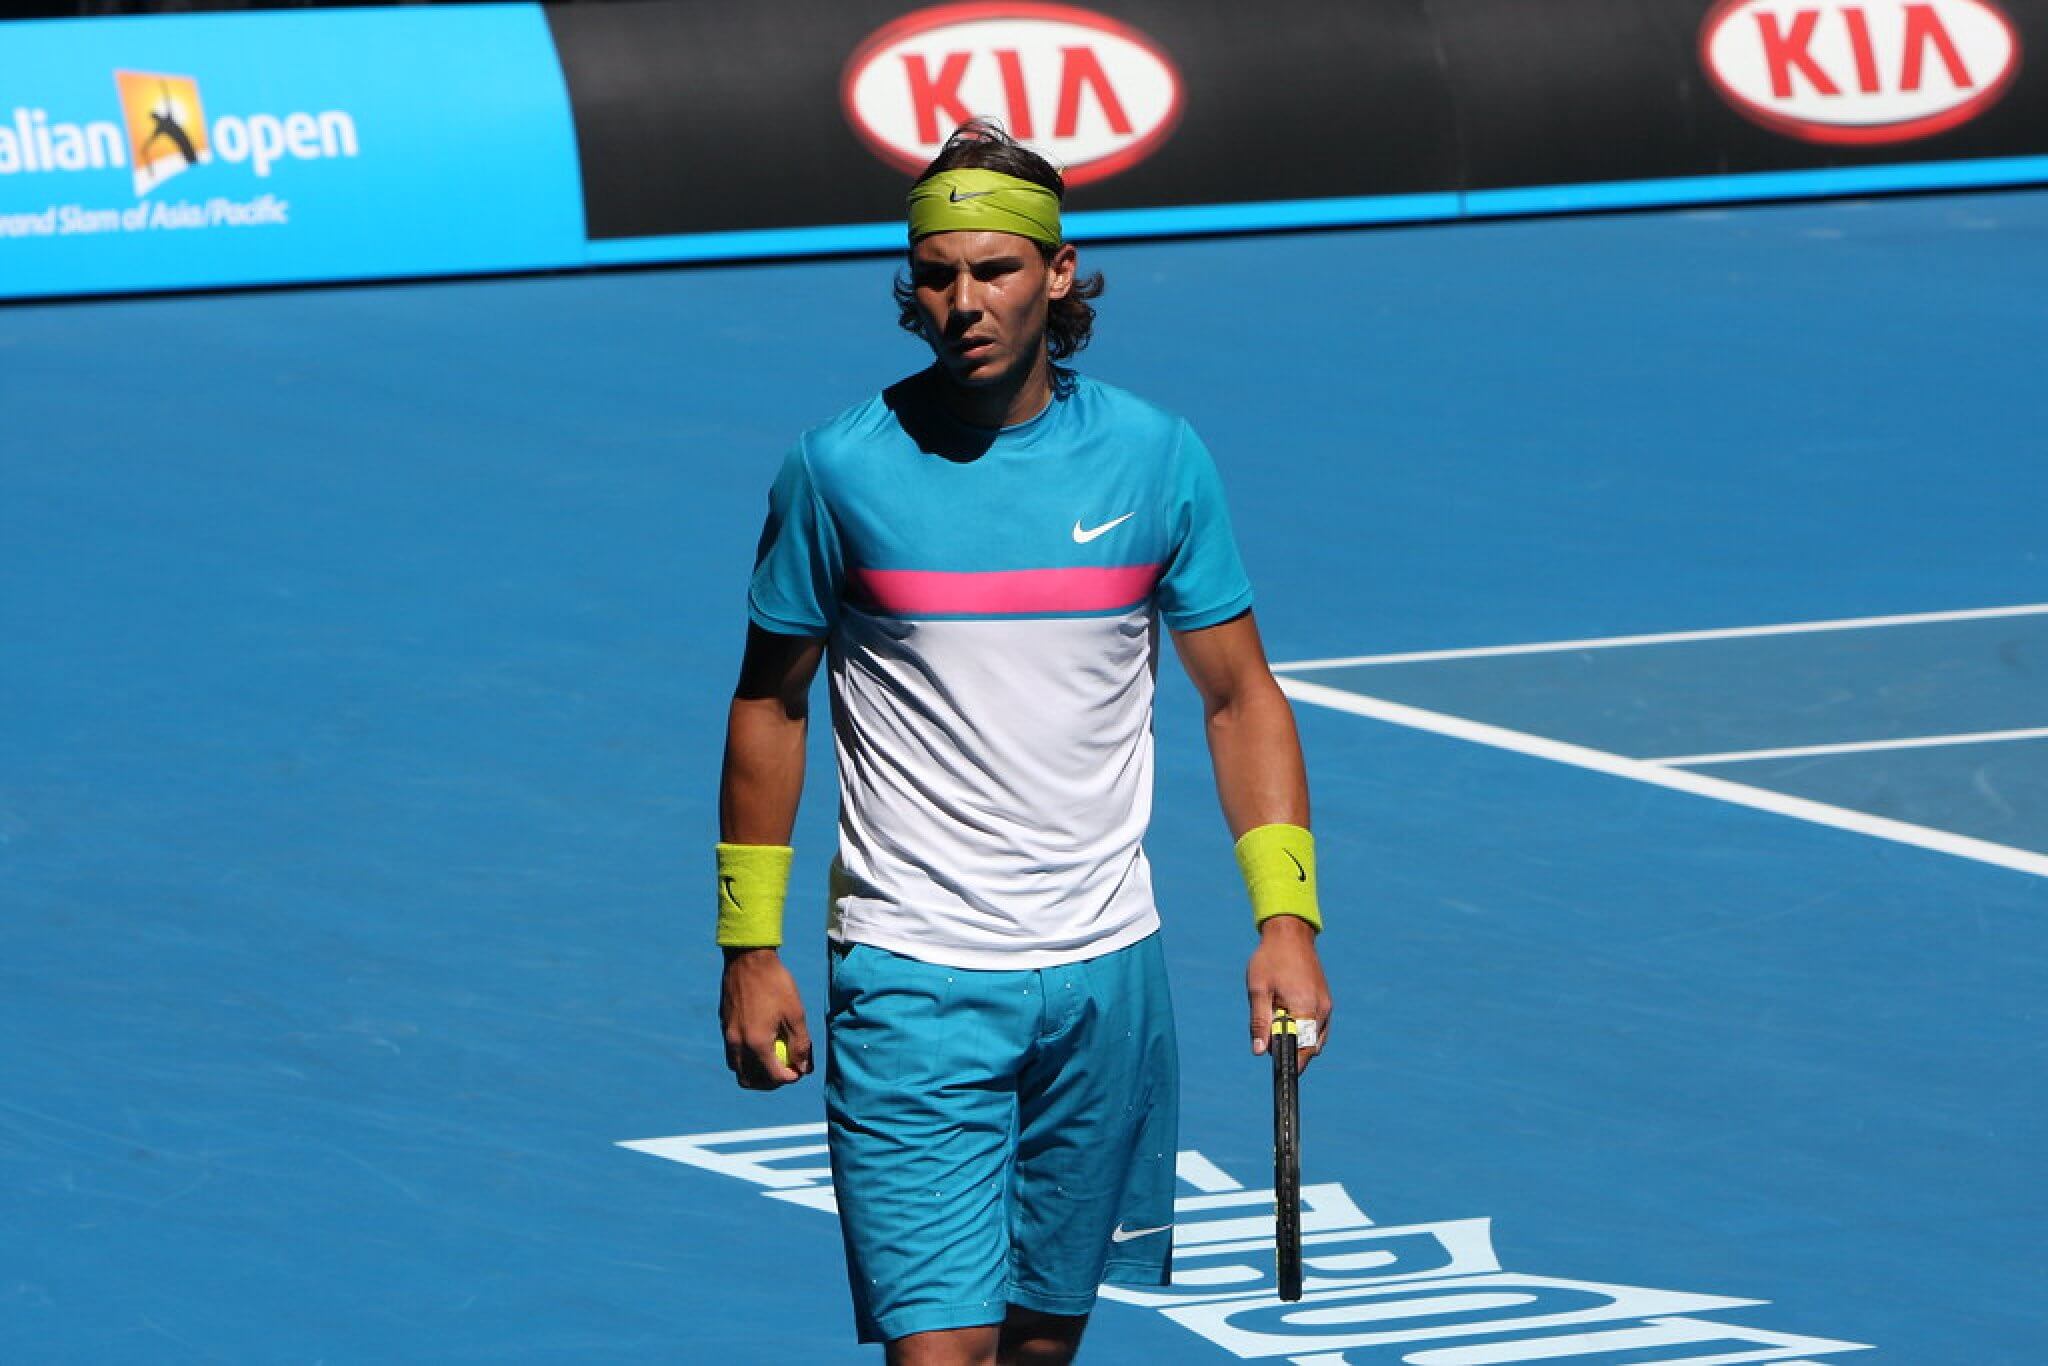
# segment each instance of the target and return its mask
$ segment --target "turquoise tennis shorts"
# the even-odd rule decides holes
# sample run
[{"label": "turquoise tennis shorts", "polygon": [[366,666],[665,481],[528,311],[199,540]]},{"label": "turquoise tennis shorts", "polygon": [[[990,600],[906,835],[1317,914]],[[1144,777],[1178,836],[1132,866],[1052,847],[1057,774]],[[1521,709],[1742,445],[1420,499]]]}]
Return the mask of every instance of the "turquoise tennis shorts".
[{"label": "turquoise tennis shorts", "polygon": [[831,947],[826,1100],[832,1165],[859,1338],[874,1343],[920,1332],[999,1323],[1010,1304],[1057,1315],[1088,1314],[1101,1282],[1162,1286],[1170,1276],[1178,1110],[1178,1060],[1163,955],[1157,936],[1087,961],[1045,969],[982,971],[929,964],[866,945]]}]

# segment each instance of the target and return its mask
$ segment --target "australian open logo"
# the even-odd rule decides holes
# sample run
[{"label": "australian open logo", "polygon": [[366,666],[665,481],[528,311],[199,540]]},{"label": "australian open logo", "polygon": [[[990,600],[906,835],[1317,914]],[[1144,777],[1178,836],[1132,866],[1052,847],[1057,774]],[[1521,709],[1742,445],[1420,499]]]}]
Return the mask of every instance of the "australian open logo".
[{"label": "australian open logo", "polygon": [[211,151],[197,81],[185,76],[117,71],[115,78],[128,136],[135,193],[140,197],[183,170],[210,159]]},{"label": "australian open logo", "polygon": [[17,107],[8,123],[0,123],[0,176],[55,174],[128,169],[138,199],[187,170],[216,162],[243,167],[256,178],[267,178],[281,162],[356,158],[360,150],[355,120],[346,111],[228,114],[208,118],[197,79],[189,75],[121,70],[113,74],[122,121],[65,121],[43,108]]},{"label": "australian open logo", "polygon": [[[354,118],[344,110],[210,114],[194,75],[117,69],[113,74],[120,119],[69,121],[42,107],[18,106],[0,120],[0,185],[14,179],[26,194],[47,193],[41,204],[25,211],[0,211],[0,239],[92,235],[142,231],[285,226],[291,222],[292,201],[265,184],[281,164],[357,158],[360,145]],[[126,173],[133,196],[109,205],[63,201],[70,184],[104,185],[109,173]],[[194,178],[192,199],[156,193],[169,182],[201,168],[228,168]]]}]

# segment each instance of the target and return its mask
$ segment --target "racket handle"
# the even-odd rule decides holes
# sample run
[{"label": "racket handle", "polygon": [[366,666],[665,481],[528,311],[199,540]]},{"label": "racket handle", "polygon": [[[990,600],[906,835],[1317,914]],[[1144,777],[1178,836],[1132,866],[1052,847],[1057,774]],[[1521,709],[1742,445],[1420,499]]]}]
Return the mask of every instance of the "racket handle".
[{"label": "racket handle", "polygon": [[1290,1302],[1298,1301],[1303,1293],[1300,1230],[1300,1130],[1298,1072],[1299,1025],[1286,1010],[1277,1010],[1274,1017],[1269,1048],[1273,1062],[1276,1231],[1276,1280],[1279,1299]]}]

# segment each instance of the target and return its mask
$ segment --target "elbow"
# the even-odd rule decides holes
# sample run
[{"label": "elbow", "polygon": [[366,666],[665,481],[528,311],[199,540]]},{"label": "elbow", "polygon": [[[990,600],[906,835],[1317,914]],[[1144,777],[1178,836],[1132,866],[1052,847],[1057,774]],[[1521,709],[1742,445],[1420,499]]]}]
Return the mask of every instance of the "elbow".
[{"label": "elbow", "polygon": [[1231,686],[1204,694],[1205,719],[1212,725],[1232,725],[1248,718],[1263,717],[1275,711],[1291,712],[1287,699],[1270,672],[1261,671],[1254,677],[1232,681]]}]

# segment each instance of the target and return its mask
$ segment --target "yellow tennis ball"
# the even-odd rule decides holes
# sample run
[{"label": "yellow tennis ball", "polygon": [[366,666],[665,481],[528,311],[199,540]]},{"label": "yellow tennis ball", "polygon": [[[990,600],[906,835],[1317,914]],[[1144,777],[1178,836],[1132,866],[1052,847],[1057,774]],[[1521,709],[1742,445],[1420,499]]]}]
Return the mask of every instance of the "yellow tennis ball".
[{"label": "yellow tennis ball", "polygon": [[777,1062],[786,1067],[790,1066],[790,1059],[786,1042],[780,1038],[776,1038],[774,1045],[774,1051]]}]

